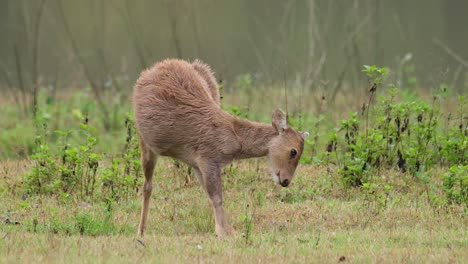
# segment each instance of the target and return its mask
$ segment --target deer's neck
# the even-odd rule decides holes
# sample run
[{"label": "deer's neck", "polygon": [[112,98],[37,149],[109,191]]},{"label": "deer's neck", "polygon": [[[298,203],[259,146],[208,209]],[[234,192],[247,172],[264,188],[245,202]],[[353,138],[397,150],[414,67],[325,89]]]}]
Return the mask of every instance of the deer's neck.
[{"label": "deer's neck", "polygon": [[239,142],[241,145],[241,150],[237,157],[237,158],[242,159],[256,157],[266,156],[268,153],[268,148],[272,139],[277,136],[277,132],[271,124],[265,124],[253,122],[247,120],[235,119],[233,123],[235,131],[238,137]]}]

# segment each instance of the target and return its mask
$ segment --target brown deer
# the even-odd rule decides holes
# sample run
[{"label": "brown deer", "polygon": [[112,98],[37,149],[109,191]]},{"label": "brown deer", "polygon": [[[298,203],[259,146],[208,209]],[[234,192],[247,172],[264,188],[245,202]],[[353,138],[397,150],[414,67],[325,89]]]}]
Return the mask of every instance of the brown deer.
[{"label": "brown deer", "polygon": [[140,139],[142,165],[145,177],[139,234],[143,237],[147,222],[154,169],[158,156],[169,156],[184,162],[193,168],[199,181],[208,195],[214,210],[215,220],[215,229],[218,236],[231,235],[234,231],[227,221],[222,205],[222,194],[221,169],[235,159],[242,159],[255,157],[268,156],[274,181],[284,187],[290,184],[302,153],[304,144],[304,134],[295,130],[287,125],[287,116],[278,108],[273,113],[272,124],[263,124],[237,118],[223,111],[220,107],[220,96],[214,75],[209,66],[198,60],[192,63],[175,59],[167,59],[142,72],[134,88],[133,100],[136,126]]}]

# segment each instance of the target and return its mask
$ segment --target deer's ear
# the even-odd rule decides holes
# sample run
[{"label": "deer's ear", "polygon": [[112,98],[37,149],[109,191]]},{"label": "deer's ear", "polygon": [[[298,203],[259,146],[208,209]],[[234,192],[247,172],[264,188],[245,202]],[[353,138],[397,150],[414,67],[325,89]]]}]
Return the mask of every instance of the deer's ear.
[{"label": "deer's ear", "polygon": [[285,113],[278,108],[273,112],[272,121],[272,123],[274,127],[279,134],[281,134],[288,128],[287,123],[287,117]]},{"label": "deer's ear", "polygon": [[300,134],[305,141],[309,136],[310,135],[309,132],[303,132],[299,131]]}]

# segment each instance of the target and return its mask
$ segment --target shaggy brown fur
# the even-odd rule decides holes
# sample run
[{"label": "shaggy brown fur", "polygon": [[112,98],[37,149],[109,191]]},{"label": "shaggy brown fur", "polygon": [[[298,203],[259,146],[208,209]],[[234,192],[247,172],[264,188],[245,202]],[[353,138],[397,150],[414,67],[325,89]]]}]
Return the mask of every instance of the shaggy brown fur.
[{"label": "shaggy brown fur", "polygon": [[145,179],[143,200],[139,234],[143,235],[146,226],[154,167],[158,156],[171,156],[193,166],[199,180],[209,197],[214,209],[217,236],[230,235],[234,231],[226,219],[222,205],[222,188],[220,170],[234,159],[269,156],[273,177],[277,183],[286,186],[290,183],[303,150],[304,140],[303,134],[287,126],[286,115],[278,109],[273,113],[273,125],[263,124],[237,118],[221,110],[216,80],[209,66],[198,60],[192,63],[180,60],[169,59],[156,64],[151,68],[142,72],[135,86],[133,96],[136,127],[139,133]]}]

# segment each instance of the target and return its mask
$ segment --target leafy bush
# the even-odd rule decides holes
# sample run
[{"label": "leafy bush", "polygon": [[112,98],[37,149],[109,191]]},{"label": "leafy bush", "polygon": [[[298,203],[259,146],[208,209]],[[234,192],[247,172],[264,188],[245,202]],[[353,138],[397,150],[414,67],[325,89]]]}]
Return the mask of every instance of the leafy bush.
[{"label": "leafy bush", "polygon": [[450,167],[446,173],[442,175],[443,183],[443,190],[449,203],[468,204],[468,165],[456,165]]},{"label": "leafy bush", "polygon": [[[26,190],[30,193],[72,195],[82,200],[92,201],[96,198],[117,200],[128,196],[132,191],[136,193],[141,169],[138,142],[136,138],[132,120],[128,117],[125,121],[127,132],[125,148],[122,156],[113,158],[110,166],[103,168],[102,164],[106,163],[106,157],[94,151],[98,140],[94,134],[95,128],[90,125],[88,117],[83,117],[79,129],[67,131],[56,130],[55,134],[59,137],[58,151],[52,151],[47,140],[49,132],[45,123],[39,131],[36,141],[36,152],[30,157],[36,162],[26,177]],[[77,144],[69,143],[69,137],[73,132],[79,139]]]},{"label": "leafy bush", "polygon": [[[78,193],[82,199],[88,196],[93,196],[96,183],[96,176],[101,156],[93,151],[97,140],[92,133],[94,128],[88,124],[88,120],[86,117],[81,124],[78,132],[84,139],[82,143],[76,146],[69,144],[67,139],[72,131],[55,131],[58,136],[62,138],[61,153],[54,154],[50,151],[49,146],[44,136],[37,136],[36,141],[37,152],[30,157],[37,162],[32,170],[26,177],[26,183],[30,192],[37,193],[56,193],[60,192],[69,193]],[[44,126],[45,131],[48,126]],[[44,135],[49,132],[44,131]]]},{"label": "leafy bush", "polygon": [[373,66],[367,66],[364,70],[372,80],[372,86],[367,103],[363,105],[361,113],[352,113],[348,119],[340,120],[338,133],[332,133],[327,147],[326,160],[331,161],[332,153],[336,153],[337,162],[341,165],[340,173],[345,184],[351,186],[361,186],[374,174],[373,170],[381,168],[394,168],[399,170],[403,173],[414,175],[427,171],[435,165],[452,166],[459,164],[465,164],[467,160],[468,130],[465,113],[466,100],[464,96],[459,97],[458,113],[456,119],[449,115],[445,124],[441,124],[445,117],[439,108],[439,101],[443,100],[446,89],[442,89],[439,93],[434,96],[432,102],[427,102],[421,99],[406,101],[398,100],[400,90],[391,85],[385,96],[380,97],[376,104],[372,104],[375,92],[386,76],[386,70]]}]

